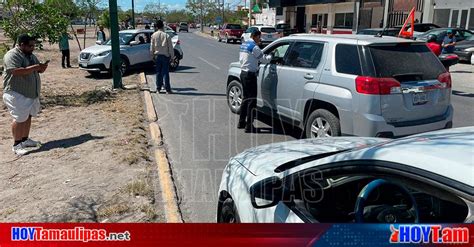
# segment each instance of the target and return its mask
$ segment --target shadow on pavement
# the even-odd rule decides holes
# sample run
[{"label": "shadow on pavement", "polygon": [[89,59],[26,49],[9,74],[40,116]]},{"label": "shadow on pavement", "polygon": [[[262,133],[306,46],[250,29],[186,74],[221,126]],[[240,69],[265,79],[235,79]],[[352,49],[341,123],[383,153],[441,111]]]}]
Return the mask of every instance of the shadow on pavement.
[{"label": "shadow on pavement", "polygon": [[42,152],[46,152],[54,149],[63,148],[69,148],[81,145],[89,141],[96,140],[100,140],[105,138],[102,136],[94,136],[89,133],[90,134],[86,134],[75,137],[58,140],[48,142],[42,145],[39,149],[31,151],[27,154],[39,153]]},{"label": "shadow on pavement", "polygon": [[457,96],[464,97],[474,98],[474,94],[473,93],[469,93],[455,90],[452,90],[452,94]]},{"label": "shadow on pavement", "polygon": [[292,126],[286,123],[279,119],[275,118],[273,118],[263,113],[259,112],[256,116],[256,120],[257,120],[271,127],[272,128],[264,127],[256,127],[253,133],[264,134],[285,135],[290,136],[296,139],[300,139],[304,138],[303,134],[304,134],[302,130],[300,128]]}]

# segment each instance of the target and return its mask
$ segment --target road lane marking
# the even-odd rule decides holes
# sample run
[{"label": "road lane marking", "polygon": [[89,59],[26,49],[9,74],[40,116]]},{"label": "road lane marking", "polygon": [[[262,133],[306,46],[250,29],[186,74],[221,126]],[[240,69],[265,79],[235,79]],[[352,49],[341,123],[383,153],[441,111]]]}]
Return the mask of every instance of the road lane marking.
[{"label": "road lane marking", "polygon": [[198,58],[212,67],[218,70],[221,70],[221,68],[211,63],[205,59],[201,57],[198,57]]}]

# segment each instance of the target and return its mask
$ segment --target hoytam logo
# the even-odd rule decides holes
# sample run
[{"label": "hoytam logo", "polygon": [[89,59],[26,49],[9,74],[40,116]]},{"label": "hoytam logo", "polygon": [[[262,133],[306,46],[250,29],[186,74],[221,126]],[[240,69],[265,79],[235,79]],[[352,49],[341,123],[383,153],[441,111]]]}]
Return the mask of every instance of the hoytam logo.
[{"label": "hoytam logo", "polygon": [[11,227],[11,240],[14,241],[80,241],[84,242],[95,241],[130,241],[131,236],[128,231],[116,233],[108,232],[104,229],[86,229],[83,227],[76,227],[72,229],[45,229],[41,227]]},{"label": "hoytam logo", "polygon": [[390,243],[421,243],[444,244],[450,244],[469,243],[469,228],[465,227],[460,227],[456,228],[450,227],[444,227],[440,225],[400,225],[396,226],[392,225],[390,227],[391,232]]}]

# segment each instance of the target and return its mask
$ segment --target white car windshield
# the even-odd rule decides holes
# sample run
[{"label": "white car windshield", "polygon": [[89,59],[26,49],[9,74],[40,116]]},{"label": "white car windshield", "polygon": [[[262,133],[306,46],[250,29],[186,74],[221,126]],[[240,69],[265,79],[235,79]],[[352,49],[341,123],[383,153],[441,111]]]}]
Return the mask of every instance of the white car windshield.
[{"label": "white car windshield", "polygon": [[[132,33],[119,33],[119,44],[122,45],[127,45],[134,36],[134,34]],[[111,40],[109,39],[106,43],[106,45],[111,45]]]}]

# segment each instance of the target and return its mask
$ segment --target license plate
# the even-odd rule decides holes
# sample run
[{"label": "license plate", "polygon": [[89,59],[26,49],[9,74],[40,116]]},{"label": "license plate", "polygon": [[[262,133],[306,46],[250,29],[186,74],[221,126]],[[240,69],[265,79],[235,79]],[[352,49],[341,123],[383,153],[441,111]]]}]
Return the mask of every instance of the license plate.
[{"label": "license plate", "polygon": [[417,93],[413,94],[413,105],[422,105],[427,103],[428,101],[428,97],[426,93]]},{"label": "license plate", "polygon": [[84,68],[87,68],[87,63],[80,63],[80,66]]}]

